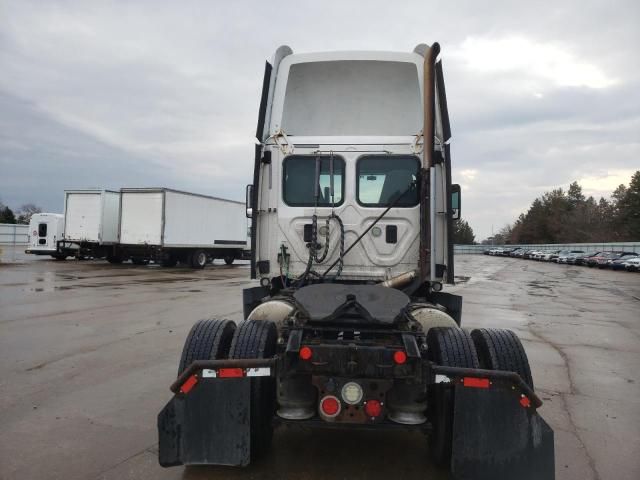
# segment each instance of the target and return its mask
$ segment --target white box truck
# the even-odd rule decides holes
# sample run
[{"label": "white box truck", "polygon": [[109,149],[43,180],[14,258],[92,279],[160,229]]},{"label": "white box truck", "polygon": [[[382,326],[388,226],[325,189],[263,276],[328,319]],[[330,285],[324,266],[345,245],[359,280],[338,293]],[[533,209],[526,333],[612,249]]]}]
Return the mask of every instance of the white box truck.
[{"label": "white box truck", "polygon": [[53,213],[36,213],[31,216],[29,227],[29,243],[24,253],[38,255],[49,255],[54,258],[60,260],[66,259],[67,255],[57,251],[57,242],[63,238],[64,232],[64,215]]},{"label": "white box truck", "polygon": [[117,257],[117,253],[120,200],[120,192],[102,189],[86,189],[84,190],[65,190],[64,213],[65,231],[63,239],[58,242],[58,249],[61,254],[73,255],[79,257],[88,257],[113,259]]},{"label": "white box truck", "polygon": [[246,217],[244,202],[240,202],[164,188],[123,188],[121,192],[120,221],[120,255],[122,260],[129,258],[136,264],[143,264],[153,260],[165,266],[174,266],[179,262],[195,268],[202,268],[213,259],[222,258],[229,266],[236,259],[249,257],[248,246],[248,221]]}]

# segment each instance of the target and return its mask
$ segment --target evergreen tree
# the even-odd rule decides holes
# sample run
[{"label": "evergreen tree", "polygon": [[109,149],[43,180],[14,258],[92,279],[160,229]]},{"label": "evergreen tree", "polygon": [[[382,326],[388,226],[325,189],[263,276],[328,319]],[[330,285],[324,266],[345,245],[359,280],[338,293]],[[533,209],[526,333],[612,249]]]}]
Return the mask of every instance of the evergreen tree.
[{"label": "evergreen tree", "polygon": [[535,199],[526,213],[520,215],[512,226],[501,230],[494,238],[496,243],[530,244],[555,243],[605,242],[618,241],[640,241],[640,170],[633,174],[628,187],[620,184],[611,195],[611,201],[601,197],[598,202],[591,196],[586,199],[581,187],[576,181],[570,184],[567,192],[560,188],[545,193],[540,197]]},{"label": "evergreen tree", "polygon": [[0,223],[15,224],[17,223],[16,220],[15,216],[12,210],[7,206],[0,204]]},{"label": "evergreen tree", "polygon": [[454,220],[453,231],[453,243],[456,244],[470,245],[475,243],[475,236],[471,227],[466,221],[462,219]]}]

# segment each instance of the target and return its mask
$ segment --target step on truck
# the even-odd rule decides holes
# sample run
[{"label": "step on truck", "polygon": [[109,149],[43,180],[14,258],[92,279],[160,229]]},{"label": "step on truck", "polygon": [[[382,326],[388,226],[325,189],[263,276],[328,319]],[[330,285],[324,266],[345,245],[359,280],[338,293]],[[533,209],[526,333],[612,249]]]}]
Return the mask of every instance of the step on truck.
[{"label": "step on truck", "polygon": [[121,192],[120,215],[120,243],[116,256],[108,260],[113,263],[119,263],[126,259],[131,259],[134,264],[144,264],[154,261],[166,267],[172,267],[179,263],[200,270],[215,259],[222,259],[229,266],[237,259],[244,259],[250,257],[249,251],[248,224],[245,212],[245,203],[241,202],[165,188],[122,188]]},{"label": "step on truck", "polygon": [[286,424],[343,429],[409,429],[426,433],[426,443],[415,445],[416,455],[428,454],[458,480],[549,480],[554,478],[553,432],[537,412],[542,403],[536,394],[527,357],[519,338],[510,330],[486,328],[469,331],[461,328],[462,297],[443,291],[443,286],[455,282],[451,224],[460,214],[460,188],[451,183],[450,126],[438,44],[418,46],[412,53],[374,52],[342,52],[294,54],[288,46],[280,47],[266,66],[258,122],[253,183],[247,190],[247,214],[252,218],[252,275],[260,284],[242,291],[246,319],[238,324],[222,318],[197,321],[186,339],[170,401],[158,415],[160,465],[245,465],[269,451],[273,429]]}]

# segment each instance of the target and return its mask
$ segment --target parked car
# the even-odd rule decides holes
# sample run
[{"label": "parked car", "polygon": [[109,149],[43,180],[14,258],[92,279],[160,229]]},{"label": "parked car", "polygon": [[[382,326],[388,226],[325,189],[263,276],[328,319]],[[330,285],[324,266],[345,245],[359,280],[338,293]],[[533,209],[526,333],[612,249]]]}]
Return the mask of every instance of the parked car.
[{"label": "parked car", "polygon": [[546,253],[544,251],[538,250],[532,254],[530,258],[537,261],[541,260],[542,256]]},{"label": "parked car", "polygon": [[586,262],[586,265],[591,268],[596,266],[598,264],[598,260],[602,258],[608,258],[611,253],[612,252],[609,252],[603,251],[589,257]]},{"label": "parked car", "polygon": [[552,261],[553,258],[557,258],[560,252],[560,250],[555,250],[557,251],[550,251],[546,252],[541,256],[541,260],[546,261]]},{"label": "parked car", "polygon": [[576,256],[579,254],[584,254],[585,252],[581,250],[569,250],[571,251],[566,251],[558,255],[558,263],[561,264],[567,264],[567,261],[570,256]]},{"label": "parked car", "polygon": [[609,258],[603,259],[598,261],[597,266],[602,269],[611,267],[613,262],[617,260],[626,257],[632,258],[638,255],[633,252],[610,252]]},{"label": "parked car", "polygon": [[626,263],[630,260],[634,259],[639,258],[638,254],[624,254],[616,259],[610,260],[609,267],[613,270],[622,270],[626,268]]},{"label": "parked car", "polygon": [[571,251],[567,250],[560,250],[551,260],[552,262],[559,263],[559,257],[562,256],[566,255]]},{"label": "parked car", "polygon": [[597,252],[590,252],[579,255],[575,257],[574,262],[575,265],[580,265],[585,266],[590,258],[600,254],[603,252],[599,251]]},{"label": "parked car", "polygon": [[632,272],[637,271],[635,272],[640,271],[640,256],[636,257],[630,258],[623,262],[626,270]]},{"label": "parked car", "polygon": [[571,252],[567,255],[565,263],[569,265],[575,265],[575,261],[577,257],[583,254],[584,254],[583,250],[582,252]]}]

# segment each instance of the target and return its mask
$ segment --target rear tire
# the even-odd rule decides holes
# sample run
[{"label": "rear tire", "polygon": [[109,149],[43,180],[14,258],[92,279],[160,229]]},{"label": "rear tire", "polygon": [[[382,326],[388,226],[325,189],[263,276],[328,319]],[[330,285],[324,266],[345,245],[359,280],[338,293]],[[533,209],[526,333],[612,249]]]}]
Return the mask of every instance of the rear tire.
[{"label": "rear tire", "polygon": [[[250,420],[251,436],[251,455],[253,459],[257,458],[269,449],[273,435],[272,420],[275,413],[275,399],[276,391],[274,378],[268,377],[253,377],[251,381],[251,396],[250,400],[251,410]],[[267,320],[244,320],[239,326],[233,338],[228,358],[239,359],[272,358],[276,352],[276,344],[278,335],[275,323]]]},{"label": "rear tire", "polygon": [[198,360],[221,359],[227,358],[234,333],[236,329],[236,325],[233,321],[225,320],[207,319],[209,320],[200,320],[193,325],[185,341],[178,369],[178,376],[194,361]]},{"label": "rear tire", "polygon": [[199,269],[204,269],[207,262],[207,253],[202,250],[196,250],[192,254],[190,259],[192,268]]},{"label": "rear tire", "polygon": [[532,376],[527,356],[522,343],[514,332],[504,329],[483,328],[474,330],[470,333],[477,350],[481,368],[492,370],[509,371],[517,373],[527,385],[528,384],[533,390],[534,386]]},{"label": "rear tire", "polygon": [[[446,467],[450,465],[452,452],[453,424],[455,397],[454,386],[444,383],[440,383],[431,388],[428,399],[428,416],[431,422],[433,429],[429,437],[429,448],[434,461],[439,466]],[[430,328],[427,338],[428,358],[439,365],[445,366],[467,368],[479,368],[479,363],[475,347],[469,333],[459,328],[441,327]]]},{"label": "rear tire", "polygon": [[235,257],[231,256],[225,256],[224,259],[225,264],[227,265],[231,265],[234,263]]}]

